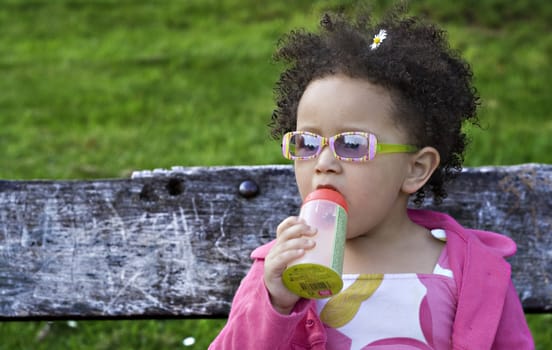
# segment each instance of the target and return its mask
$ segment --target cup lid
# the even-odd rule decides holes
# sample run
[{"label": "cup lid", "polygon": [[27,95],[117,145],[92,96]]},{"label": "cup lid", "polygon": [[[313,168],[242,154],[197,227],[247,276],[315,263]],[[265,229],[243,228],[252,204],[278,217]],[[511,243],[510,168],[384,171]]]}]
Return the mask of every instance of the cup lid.
[{"label": "cup lid", "polygon": [[307,195],[304,200],[303,204],[313,200],[326,200],[331,201],[339,205],[344,208],[347,213],[348,209],[347,203],[344,197],[338,192],[334,190],[327,188],[322,188],[314,191]]}]

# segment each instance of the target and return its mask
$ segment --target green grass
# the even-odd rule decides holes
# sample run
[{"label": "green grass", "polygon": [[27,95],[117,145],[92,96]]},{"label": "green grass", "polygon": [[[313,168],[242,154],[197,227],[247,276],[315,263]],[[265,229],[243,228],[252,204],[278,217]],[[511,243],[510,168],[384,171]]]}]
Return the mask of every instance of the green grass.
[{"label": "green grass", "polygon": [[[1,349],[17,350],[88,349],[100,350],[171,349],[206,349],[216,334],[215,332],[224,325],[225,320],[153,320],[131,321],[127,320],[119,321],[78,321],[71,326],[68,322],[58,321],[50,324],[46,322],[28,322],[24,323],[12,322],[0,324],[0,333],[2,337]],[[196,342],[192,346],[185,347],[182,340],[192,336]]]},{"label": "green grass", "polygon": [[[134,170],[200,165],[267,164],[282,163],[277,142],[269,140],[267,127],[273,106],[272,88],[281,68],[270,60],[280,34],[298,26],[315,27],[321,10],[355,2],[331,0],[282,2],[261,2],[254,0],[161,0],[145,2],[126,0],[77,1],[73,0],[6,0],[0,6],[0,148],[0,179],[68,179],[126,177]],[[452,46],[459,50],[473,66],[476,85],[483,99],[480,115],[483,129],[468,128],[472,143],[465,164],[472,166],[489,164],[552,163],[551,71],[552,36],[546,34],[552,29],[552,5],[545,1],[469,0],[446,2],[435,0],[418,0],[412,3],[413,11],[437,21],[448,30]],[[39,341],[37,337],[45,328],[46,322],[0,322],[0,349],[160,349],[183,348],[182,340],[190,335],[196,338],[193,349],[204,349],[224,324],[224,320],[145,320],[141,321],[79,321],[76,328],[68,327],[65,322],[55,322]],[[539,349],[552,349],[552,315],[527,315]],[[387,1],[375,1],[378,12]]]}]

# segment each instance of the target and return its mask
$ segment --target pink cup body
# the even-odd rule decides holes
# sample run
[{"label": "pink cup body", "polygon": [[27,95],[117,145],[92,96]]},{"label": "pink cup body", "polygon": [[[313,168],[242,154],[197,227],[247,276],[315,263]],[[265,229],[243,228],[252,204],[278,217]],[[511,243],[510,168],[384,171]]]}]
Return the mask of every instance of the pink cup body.
[{"label": "pink cup body", "polygon": [[[332,257],[332,253],[334,246],[334,242],[336,231],[336,215],[338,208],[336,203],[326,200],[315,200],[304,204],[301,209],[299,216],[303,218],[311,226],[317,228],[317,233],[313,238],[316,243],[315,247],[306,251],[304,255],[299,259],[295,260],[293,264],[306,263],[313,263],[331,267]],[[335,249],[340,249],[337,246]]]},{"label": "pink cup body", "polygon": [[328,189],[315,191],[306,198],[301,208],[299,216],[305,220],[307,224],[317,229],[317,233],[312,238],[317,243],[314,247],[305,251],[305,254],[288,265],[282,276],[284,283],[289,290],[304,298],[326,298],[339,293],[343,285],[341,277],[343,264],[344,248],[346,236],[347,208],[345,200],[339,193]]}]

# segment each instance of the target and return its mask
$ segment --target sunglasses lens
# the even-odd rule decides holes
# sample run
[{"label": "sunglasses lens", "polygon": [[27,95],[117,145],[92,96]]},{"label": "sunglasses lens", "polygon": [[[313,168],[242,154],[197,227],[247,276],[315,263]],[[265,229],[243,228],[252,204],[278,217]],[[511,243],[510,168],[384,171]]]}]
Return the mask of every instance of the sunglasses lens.
[{"label": "sunglasses lens", "polygon": [[294,133],[289,139],[289,151],[291,156],[301,158],[311,157],[315,155],[319,149],[320,143],[319,137],[315,135],[308,134],[302,133]]},{"label": "sunglasses lens", "polygon": [[344,134],[337,136],[334,142],[335,151],[339,157],[344,158],[353,159],[357,159],[359,160],[365,158],[369,153],[369,141],[366,135],[362,134]]},{"label": "sunglasses lens", "polygon": [[294,155],[298,157],[310,157],[316,154],[320,144],[318,137],[308,134],[297,134],[292,138],[292,142],[295,146]]}]

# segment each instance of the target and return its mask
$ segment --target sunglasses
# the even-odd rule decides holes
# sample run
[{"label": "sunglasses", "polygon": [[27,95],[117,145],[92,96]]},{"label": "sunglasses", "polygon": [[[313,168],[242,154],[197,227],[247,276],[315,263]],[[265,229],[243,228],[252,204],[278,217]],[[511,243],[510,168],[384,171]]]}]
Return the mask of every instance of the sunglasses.
[{"label": "sunglasses", "polygon": [[321,153],[325,145],[329,145],[335,157],[340,160],[356,162],[361,162],[371,160],[379,153],[405,153],[414,152],[418,150],[417,146],[401,144],[390,144],[378,143],[375,135],[370,133],[353,131],[340,133],[328,138],[310,132],[302,131],[287,132],[283,137],[282,152],[284,157],[291,160],[306,160],[315,158]]}]

